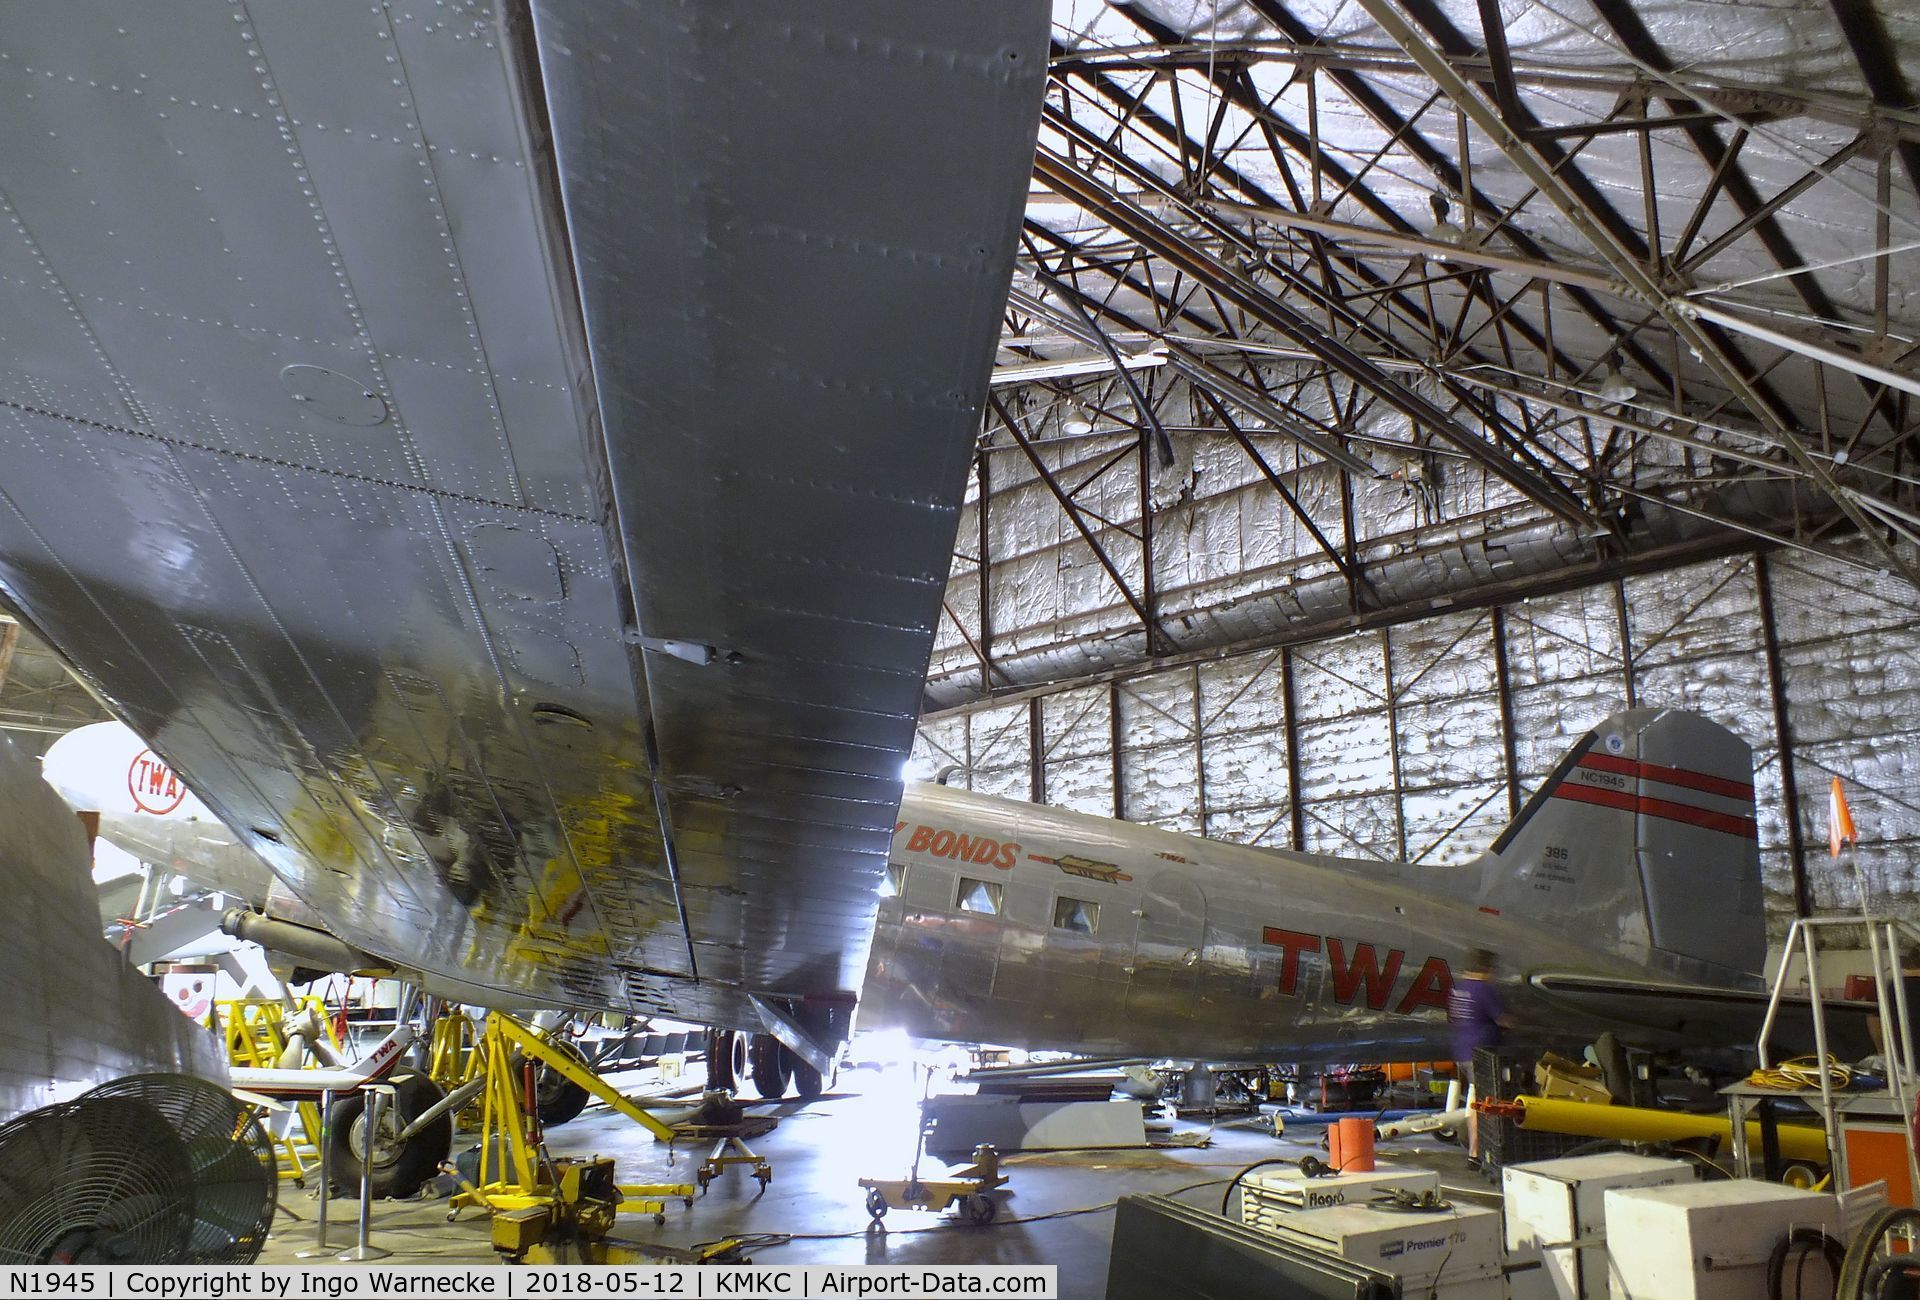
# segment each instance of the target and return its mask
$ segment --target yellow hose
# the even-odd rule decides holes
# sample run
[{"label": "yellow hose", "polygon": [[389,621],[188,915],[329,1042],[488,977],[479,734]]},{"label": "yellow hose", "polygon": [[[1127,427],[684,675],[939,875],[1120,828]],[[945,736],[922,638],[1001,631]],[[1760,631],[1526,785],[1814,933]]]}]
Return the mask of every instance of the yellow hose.
[{"label": "yellow hose", "polygon": [[[1731,1123],[1725,1115],[1701,1115],[1522,1095],[1514,1101],[1522,1109],[1519,1122],[1522,1129],[1627,1141],[1676,1141],[1692,1138],[1715,1136],[1724,1148],[1731,1140]],[[1824,1130],[1808,1125],[1781,1125],[1778,1129],[1780,1154],[1787,1159],[1826,1163],[1829,1158]],[[1758,1121],[1747,1122],[1749,1149],[1758,1155],[1762,1133]]]}]

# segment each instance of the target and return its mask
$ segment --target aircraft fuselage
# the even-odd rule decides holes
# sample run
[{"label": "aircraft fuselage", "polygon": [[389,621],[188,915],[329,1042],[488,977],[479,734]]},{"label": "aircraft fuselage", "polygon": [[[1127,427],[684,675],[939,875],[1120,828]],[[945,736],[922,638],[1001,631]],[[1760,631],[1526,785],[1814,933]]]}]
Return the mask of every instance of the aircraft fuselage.
[{"label": "aircraft fuselage", "polygon": [[1586,953],[1548,929],[1476,904],[1477,869],[1330,858],[1237,845],[939,786],[913,785],[903,800],[859,1018],[861,1027],[899,1027],[919,1037],[1098,1053],[1287,1059],[1449,1055],[1446,996],[1470,948],[1492,948],[1510,976],[1538,965],[1644,975],[1646,962]]}]

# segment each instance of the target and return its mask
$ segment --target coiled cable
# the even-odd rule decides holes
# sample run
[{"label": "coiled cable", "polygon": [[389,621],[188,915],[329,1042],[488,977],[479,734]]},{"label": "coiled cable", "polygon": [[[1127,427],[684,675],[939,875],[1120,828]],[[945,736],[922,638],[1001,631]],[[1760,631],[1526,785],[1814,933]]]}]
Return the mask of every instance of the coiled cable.
[{"label": "coiled cable", "polygon": [[[1801,1300],[1804,1295],[1804,1268],[1809,1257],[1817,1253],[1824,1259],[1831,1277],[1837,1283],[1843,1269],[1846,1251],[1841,1242],[1818,1228],[1804,1227],[1795,1229],[1775,1245],[1767,1263],[1768,1300]],[[1797,1254],[1793,1296],[1789,1299],[1784,1290],[1785,1265],[1789,1257]]]},{"label": "coiled cable", "polygon": [[[1819,1089],[1821,1085],[1821,1060],[1813,1054],[1782,1061],[1770,1068],[1755,1069],[1747,1078],[1749,1086],[1785,1090]],[[1830,1088],[1843,1090],[1851,1086],[1854,1071],[1830,1054],[1825,1060],[1825,1072]]]}]

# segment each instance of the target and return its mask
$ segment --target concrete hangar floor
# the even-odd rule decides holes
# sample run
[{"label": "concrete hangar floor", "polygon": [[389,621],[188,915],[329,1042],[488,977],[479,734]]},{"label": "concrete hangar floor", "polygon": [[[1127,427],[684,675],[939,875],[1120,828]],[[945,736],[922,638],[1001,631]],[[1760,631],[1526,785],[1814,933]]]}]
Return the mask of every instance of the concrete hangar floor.
[{"label": "concrete hangar floor", "polygon": [[[1131,1192],[1167,1194],[1214,1211],[1228,1179],[1254,1161],[1320,1153],[1321,1126],[1300,1126],[1280,1140],[1257,1118],[1174,1124],[1175,1134],[1212,1136],[1210,1146],[1015,1154],[1002,1159],[1009,1181],[995,1222],[978,1228],[946,1215],[893,1211],[883,1233],[869,1231],[859,1178],[903,1176],[912,1156],[915,1102],[872,1069],[842,1070],[837,1088],[816,1101],[753,1107],[754,1113],[779,1115],[779,1127],[750,1145],[773,1164],[774,1176],[764,1192],[745,1169],[724,1172],[689,1209],[671,1205],[663,1228],[644,1218],[622,1216],[614,1237],[682,1248],[728,1236],[791,1234],[789,1242],[747,1251],[758,1264],[1055,1264],[1063,1300],[1104,1297],[1116,1199]],[[374,1202],[371,1239],[398,1265],[494,1263],[487,1216],[470,1210],[449,1225],[445,1198]],[[704,1151],[678,1146],[672,1156],[637,1125],[597,1106],[568,1124],[548,1131],[547,1145],[554,1156],[612,1155],[622,1182],[666,1183],[688,1180]],[[1382,1158],[1437,1168],[1449,1195],[1479,1204],[1498,1204],[1497,1190],[1467,1166],[1461,1149],[1420,1139],[1382,1149]],[[314,1244],[314,1197],[290,1190],[260,1264],[289,1265]],[[341,1198],[331,1206],[330,1240],[338,1250],[351,1244],[356,1201]],[[942,1163],[929,1155],[922,1176],[937,1176]]]}]

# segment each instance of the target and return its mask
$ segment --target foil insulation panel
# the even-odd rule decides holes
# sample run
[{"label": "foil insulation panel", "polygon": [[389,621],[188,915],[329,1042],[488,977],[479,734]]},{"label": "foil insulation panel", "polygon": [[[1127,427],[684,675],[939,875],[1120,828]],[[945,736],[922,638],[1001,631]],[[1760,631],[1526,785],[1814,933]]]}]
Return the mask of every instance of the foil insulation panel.
[{"label": "foil insulation panel", "polygon": [[[1767,557],[1798,807],[1787,807],[1761,611],[1759,562],[1743,554],[1512,603],[1493,609],[1446,613],[1389,627],[1248,652],[933,714],[923,721],[908,775],[1108,815],[1231,841],[1420,863],[1460,862],[1481,852],[1511,815],[1497,664],[1504,654],[1510,690],[1513,796],[1525,800],[1575,738],[1611,712],[1632,705],[1685,707],[1721,721],[1754,746],[1758,830],[1771,918],[1781,930],[1791,910],[1790,819],[1797,817],[1816,907],[1853,908],[1858,898],[1850,868],[1830,864],[1825,848],[1828,779],[1844,778],[1862,839],[1857,855],[1873,904],[1913,911],[1920,899],[1920,603],[1911,587],[1824,556],[1782,551]],[[1282,660],[1291,659],[1291,697]],[[1302,838],[1293,841],[1296,802]]]}]

